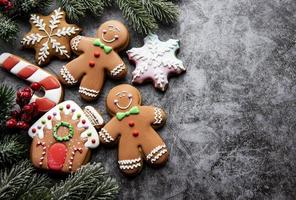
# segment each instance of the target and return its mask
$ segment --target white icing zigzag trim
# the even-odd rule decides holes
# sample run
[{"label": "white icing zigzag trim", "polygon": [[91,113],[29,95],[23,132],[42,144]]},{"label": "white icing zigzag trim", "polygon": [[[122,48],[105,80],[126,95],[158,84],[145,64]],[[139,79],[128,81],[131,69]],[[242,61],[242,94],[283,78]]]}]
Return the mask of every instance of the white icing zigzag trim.
[{"label": "white icing zigzag trim", "polygon": [[117,66],[112,70],[111,69],[110,75],[111,73],[111,76],[115,77],[116,76],[126,69],[125,65],[124,64],[123,62],[122,64],[120,64]]},{"label": "white icing zigzag trim", "polygon": [[79,89],[79,93],[82,94],[87,95],[85,96],[96,97],[98,96],[100,91],[95,91],[97,90],[90,89],[83,87],[80,86]]},{"label": "white icing zigzag trim", "polygon": [[128,169],[132,169],[141,167],[141,157],[138,158],[129,160],[120,160],[118,161],[119,167],[119,168],[123,170]]},{"label": "white icing zigzag trim", "polygon": [[76,83],[77,83],[77,82],[67,69],[66,66],[63,66],[61,70],[60,69],[60,73],[61,75],[68,84],[72,85]]},{"label": "white icing zigzag trim", "polygon": [[90,120],[92,125],[96,126],[103,125],[104,121],[101,115],[91,106],[86,106],[84,110],[84,111],[88,118]]},{"label": "white icing zigzag trim", "polygon": [[100,132],[99,131],[99,136],[107,143],[109,143],[113,141],[114,141],[114,140],[110,134],[108,133],[106,129],[102,128]]},{"label": "white icing zigzag trim", "polygon": [[71,46],[72,50],[76,50],[77,52],[79,44],[82,38],[82,36],[78,35],[80,36],[76,36],[71,42]]},{"label": "white icing zigzag trim", "polygon": [[162,120],[162,116],[161,109],[157,108],[155,108],[154,111],[154,120],[153,124],[161,124],[163,119]]},{"label": "white icing zigzag trim", "polygon": [[162,145],[155,147],[146,157],[146,159],[151,161],[151,163],[152,163],[156,162],[159,158],[167,152],[166,145]]}]

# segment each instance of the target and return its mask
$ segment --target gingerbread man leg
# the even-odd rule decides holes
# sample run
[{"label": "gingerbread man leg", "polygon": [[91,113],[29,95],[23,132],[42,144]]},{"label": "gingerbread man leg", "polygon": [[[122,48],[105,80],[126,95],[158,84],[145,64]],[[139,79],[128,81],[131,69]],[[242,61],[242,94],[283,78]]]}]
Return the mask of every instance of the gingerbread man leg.
[{"label": "gingerbread man leg", "polygon": [[85,99],[83,100],[91,101],[95,99],[99,96],[99,94],[104,82],[104,71],[102,70],[94,70],[89,72],[82,78],[79,89],[79,91],[81,98]]},{"label": "gingerbread man leg", "polygon": [[75,85],[84,74],[84,66],[81,66],[84,64],[85,60],[83,55],[82,55],[68,63],[67,65],[63,66],[61,70],[60,69],[60,74],[59,79],[63,84],[68,85]]},{"label": "gingerbread man leg", "polygon": [[154,166],[159,166],[163,165],[167,162],[169,155],[167,148],[165,144],[158,134],[154,131],[150,133],[148,133],[149,137],[145,142],[146,143],[141,144],[141,147],[144,153],[146,161],[150,164]]},{"label": "gingerbread man leg", "polygon": [[143,166],[143,162],[141,154],[137,146],[138,145],[128,146],[125,144],[130,144],[123,141],[123,139],[121,139],[119,143],[118,160],[119,167],[122,172],[127,175],[134,175],[138,174],[141,170]]}]

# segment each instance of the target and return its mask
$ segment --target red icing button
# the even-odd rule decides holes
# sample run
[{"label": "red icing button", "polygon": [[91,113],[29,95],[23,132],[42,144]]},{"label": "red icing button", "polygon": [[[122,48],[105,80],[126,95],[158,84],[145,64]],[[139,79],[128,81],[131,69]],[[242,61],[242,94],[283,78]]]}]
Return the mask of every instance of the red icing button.
[{"label": "red icing button", "polygon": [[36,133],[36,128],[33,128],[32,131],[34,133]]},{"label": "red icing button", "polygon": [[138,137],[139,133],[138,131],[135,131],[132,133],[134,137]]},{"label": "red icing button", "polygon": [[82,124],[85,124],[86,122],[86,120],[84,118],[82,121]]},{"label": "red icing button", "polygon": [[100,52],[99,51],[95,51],[94,54],[95,57],[98,58],[100,57]]},{"label": "red icing button", "polygon": [[48,120],[51,120],[52,118],[49,114],[47,117]]},{"label": "red icing button", "polygon": [[90,67],[94,67],[95,66],[95,62],[93,61],[89,61],[89,65]]},{"label": "red icing button", "polygon": [[66,107],[68,109],[70,109],[71,106],[69,105],[71,104],[67,104]]},{"label": "red icing button", "polygon": [[127,123],[129,124],[128,125],[131,127],[132,127],[136,124],[132,121],[131,121]]},{"label": "red icing button", "polygon": [[94,144],[97,142],[95,141],[97,140],[93,139],[90,141]]},{"label": "red icing button", "polygon": [[61,143],[56,143],[51,146],[50,147],[48,151],[47,163],[49,168],[53,170],[61,170],[63,167],[67,154],[67,148],[65,144]]}]

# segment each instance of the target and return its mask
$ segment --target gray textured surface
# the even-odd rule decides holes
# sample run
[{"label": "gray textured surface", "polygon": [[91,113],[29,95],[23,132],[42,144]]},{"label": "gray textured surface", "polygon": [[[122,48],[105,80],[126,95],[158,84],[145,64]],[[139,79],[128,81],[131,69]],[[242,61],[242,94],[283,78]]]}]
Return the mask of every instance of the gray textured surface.
[{"label": "gray textured surface", "polygon": [[[167,144],[171,153],[170,160],[164,168],[156,170],[146,166],[141,174],[132,180],[122,176],[117,168],[116,161],[117,149],[108,149],[101,147],[94,152],[92,161],[101,161],[121,184],[120,198],[125,199],[270,199],[288,200],[296,198],[296,136],[295,115],[296,86],[295,56],[296,6],[295,0],[185,0],[180,3],[182,13],[178,24],[172,28],[163,29],[158,32],[161,39],[180,38],[182,47],[179,56],[188,68],[188,72],[180,77],[171,79],[168,91],[163,94],[155,91],[150,84],[138,87],[143,94],[144,104],[152,104],[162,106],[169,113],[168,124],[159,131]],[[106,19],[121,18],[119,11],[109,10],[100,21],[92,19],[81,24],[86,35],[94,34],[96,27]],[[29,51],[22,51],[17,43],[12,45],[1,45],[1,52],[6,51],[20,55],[32,61],[34,55]],[[119,82],[107,81],[102,95],[94,105],[104,113],[104,118],[108,119],[104,105],[104,98],[109,89]],[[1,70],[0,81],[19,87],[24,86],[18,79]],[[78,98],[77,89],[66,89],[65,98],[74,100],[82,105],[87,105]],[[45,68],[51,71],[58,72],[63,63],[55,61]],[[131,46],[139,46],[142,42],[142,38],[133,33]],[[131,80],[130,72],[135,68],[131,65],[129,75],[123,83]],[[23,31],[29,30],[28,23],[24,22]],[[126,59],[126,54],[121,55]]]}]

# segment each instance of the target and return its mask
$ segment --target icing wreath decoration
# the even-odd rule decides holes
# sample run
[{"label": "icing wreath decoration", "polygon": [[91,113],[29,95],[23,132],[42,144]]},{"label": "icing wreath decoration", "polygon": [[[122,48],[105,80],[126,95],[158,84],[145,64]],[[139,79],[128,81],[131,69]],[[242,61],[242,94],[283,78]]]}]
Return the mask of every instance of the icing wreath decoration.
[{"label": "icing wreath decoration", "polygon": [[[71,138],[72,138],[74,134],[74,130],[73,125],[70,124],[70,123],[62,121],[55,125],[54,129],[53,130],[53,135],[55,139],[59,142],[65,141],[69,141],[70,139]],[[58,135],[58,129],[61,127],[65,127],[69,129],[69,131],[68,135],[62,137]]]},{"label": "icing wreath decoration", "polygon": [[93,46],[98,46],[102,48],[106,54],[108,54],[112,51],[112,47],[106,45],[99,40],[101,39],[98,39],[94,40],[93,44],[95,45]]},{"label": "icing wreath decoration", "polygon": [[140,113],[140,111],[138,107],[136,106],[132,107],[129,111],[125,112],[118,112],[116,113],[116,117],[119,121],[130,115],[136,115]]}]

